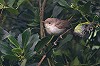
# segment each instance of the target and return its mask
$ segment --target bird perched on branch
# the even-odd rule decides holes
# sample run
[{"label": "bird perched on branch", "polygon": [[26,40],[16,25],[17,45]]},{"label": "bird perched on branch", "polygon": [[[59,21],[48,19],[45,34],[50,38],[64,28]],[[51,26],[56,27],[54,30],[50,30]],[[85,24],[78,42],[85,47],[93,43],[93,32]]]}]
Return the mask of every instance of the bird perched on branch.
[{"label": "bird perched on branch", "polygon": [[44,21],[43,22],[47,33],[51,35],[59,35],[63,33],[65,31],[70,27],[70,25],[69,21],[65,20],[61,20],[56,18],[48,18]]}]

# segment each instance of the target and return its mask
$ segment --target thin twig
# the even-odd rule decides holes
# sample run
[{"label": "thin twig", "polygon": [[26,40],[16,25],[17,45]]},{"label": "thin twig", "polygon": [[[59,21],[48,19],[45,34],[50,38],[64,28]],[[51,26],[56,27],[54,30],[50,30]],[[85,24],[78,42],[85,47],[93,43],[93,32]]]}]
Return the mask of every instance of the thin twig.
[{"label": "thin twig", "polygon": [[[50,52],[53,47],[51,47],[51,49],[44,55],[43,56],[41,60],[40,61],[37,66],[40,66],[43,61],[48,53]],[[53,35],[46,45],[48,45],[52,40],[54,36],[55,35]]]},{"label": "thin twig", "polygon": [[62,36],[72,29],[73,28],[71,28],[67,30],[58,37],[54,43],[54,45],[57,45],[58,40],[62,38]]},{"label": "thin twig", "polygon": [[43,55],[42,59],[40,61],[37,66],[40,66],[44,59],[45,59],[46,55],[47,54]]},{"label": "thin twig", "polygon": [[[71,28],[69,29],[59,36],[54,43],[50,49],[51,50],[47,50],[49,51],[45,53],[47,54],[43,55],[43,56],[39,63],[38,62],[38,66],[40,66],[43,61],[46,57],[48,53],[53,49],[51,48],[55,48],[53,47],[57,45],[57,42],[61,37],[62,36],[68,32],[70,29],[71,31]],[[50,44],[51,40],[52,39],[53,39],[54,36],[52,36],[52,37],[49,42]]]}]

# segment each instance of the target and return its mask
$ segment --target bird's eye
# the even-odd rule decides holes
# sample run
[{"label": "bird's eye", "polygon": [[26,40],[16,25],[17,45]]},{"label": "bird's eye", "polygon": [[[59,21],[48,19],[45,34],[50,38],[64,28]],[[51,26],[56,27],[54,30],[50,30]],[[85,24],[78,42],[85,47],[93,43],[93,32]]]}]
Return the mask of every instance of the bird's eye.
[{"label": "bird's eye", "polygon": [[50,21],[49,24],[51,24]]}]

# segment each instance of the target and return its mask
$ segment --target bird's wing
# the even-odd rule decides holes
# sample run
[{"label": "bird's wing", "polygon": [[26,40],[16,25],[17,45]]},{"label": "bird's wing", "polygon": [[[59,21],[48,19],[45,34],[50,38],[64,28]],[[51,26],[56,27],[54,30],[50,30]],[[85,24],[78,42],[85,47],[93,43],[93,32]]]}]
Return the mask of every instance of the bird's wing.
[{"label": "bird's wing", "polygon": [[66,28],[69,27],[69,22],[66,20],[61,20],[57,19],[56,22],[55,26],[59,28],[60,29]]}]

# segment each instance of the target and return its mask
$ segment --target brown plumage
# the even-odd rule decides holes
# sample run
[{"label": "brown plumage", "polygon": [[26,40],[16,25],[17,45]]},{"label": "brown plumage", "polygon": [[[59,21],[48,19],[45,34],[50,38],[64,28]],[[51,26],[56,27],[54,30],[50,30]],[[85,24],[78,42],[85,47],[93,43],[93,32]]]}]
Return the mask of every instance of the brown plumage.
[{"label": "brown plumage", "polygon": [[48,34],[58,35],[64,32],[70,25],[68,21],[67,20],[63,20],[55,18],[48,18],[44,21],[44,25]]}]

